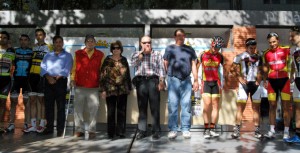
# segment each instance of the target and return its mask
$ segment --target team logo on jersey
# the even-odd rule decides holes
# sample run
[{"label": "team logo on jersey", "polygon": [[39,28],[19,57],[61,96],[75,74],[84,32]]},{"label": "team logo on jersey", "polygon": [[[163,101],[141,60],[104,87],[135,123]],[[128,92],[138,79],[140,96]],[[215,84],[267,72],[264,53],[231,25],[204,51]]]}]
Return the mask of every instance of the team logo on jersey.
[{"label": "team logo on jersey", "polygon": [[219,62],[215,61],[212,61],[210,58],[208,61],[204,61],[204,64],[205,66],[216,67],[219,65]]}]

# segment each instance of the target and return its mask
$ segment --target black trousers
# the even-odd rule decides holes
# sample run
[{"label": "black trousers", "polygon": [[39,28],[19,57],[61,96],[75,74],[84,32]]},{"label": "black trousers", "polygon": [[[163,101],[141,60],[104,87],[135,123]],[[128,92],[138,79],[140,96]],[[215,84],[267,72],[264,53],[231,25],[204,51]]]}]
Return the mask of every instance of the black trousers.
[{"label": "black trousers", "polygon": [[67,84],[67,78],[61,78],[54,84],[53,85],[49,84],[47,80],[45,82],[45,91],[44,95],[45,101],[45,112],[47,123],[47,129],[51,131],[54,127],[54,118],[55,104],[56,102],[57,110],[57,130],[58,132],[62,132],[64,130],[65,116],[66,118],[65,109],[66,100]]},{"label": "black trousers", "polygon": [[149,103],[153,122],[152,125],[152,132],[159,132],[160,130],[160,92],[158,89],[158,85],[159,81],[158,77],[156,78],[144,78],[142,77],[139,81],[136,87],[139,113],[138,124],[138,129],[141,131],[146,131],[147,129],[147,113],[148,101]]},{"label": "black trousers", "polygon": [[[127,101],[127,94],[122,94],[124,95],[114,96],[110,96],[106,98],[107,110],[107,131],[109,136],[120,135],[124,135],[126,131],[126,119]],[[115,121],[116,119],[115,117],[116,111],[116,109],[117,111],[117,125]]]}]

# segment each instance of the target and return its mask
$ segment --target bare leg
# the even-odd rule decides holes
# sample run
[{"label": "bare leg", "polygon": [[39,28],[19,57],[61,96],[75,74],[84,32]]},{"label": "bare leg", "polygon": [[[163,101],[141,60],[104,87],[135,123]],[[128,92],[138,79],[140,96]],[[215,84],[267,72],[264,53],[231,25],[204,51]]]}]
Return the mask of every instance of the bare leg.
[{"label": "bare leg", "polygon": [[243,113],[245,109],[246,103],[239,103],[241,102],[237,103],[237,108],[236,121],[236,125],[241,125],[242,117]]},{"label": "bare leg", "polygon": [[30,118],[32,119],[36,119],[37,117],[37,100],[36,102],[37,96],[29,96],[30,110]]},{"label": "bare leg", "polygon": [[296,114],[295,122],[296,120],[296,128],[300,128],[300,103],[295,103],[295,107],[296,111],[295,116]]},{"label": "bare leg", "polygon": [[269,109],[269,119],[270,125],[275,125],[276,123],[276,116],[277,102],[275,101],[269,101],[269,106],[270,104]]},{"label": "bare leg", "polygon": [[0,98],[0,123],[3,123],[4,116],[6,105],[6,99],[4,99]]},{"label": "bare leg", "polygon": [[255,126],[259,126],[260,112],[260,103],[252,103],[253,114],[253,118],[254,124]]},{"label": "bare leg", "polygon": [[23,95],[23,101],[25,109],[24,112],[25,119],[24,117],[24,122],[29,124],[30,122],[30,112],[31,114],[30,109],[30,105],[29,98],[24,96]]},{"label": "bare leg", "polygon": [[282,100],[283,112],[284,123],[285,127],[289,127],[290,125],[290,117],[289,112],[290,114],[290,101]]},{"label": "bare leg", "polygon": [[16,107],[18,103],[18,96],[14,95],[14,97],[11,97],[10,100],[11,101],[10,108],[10,118],[9,122],[10,124],[14,124],[16,112]]},{"label": "bare leg", "polygon": [[203,113],[204,123],[211,123],[211,114],[212,110],[211,106],[212,108],[211,103],[212,103],[211,100],[211,96],[207,96],[203,97],[204,106]]},{"label": "bare leg", "polygon": [[211,118],[211,123],[215,123],[214,124],[217,122],[219,110],[219,97],[212,97],[212,101],[211,99],[212,103],[212,107]]}]

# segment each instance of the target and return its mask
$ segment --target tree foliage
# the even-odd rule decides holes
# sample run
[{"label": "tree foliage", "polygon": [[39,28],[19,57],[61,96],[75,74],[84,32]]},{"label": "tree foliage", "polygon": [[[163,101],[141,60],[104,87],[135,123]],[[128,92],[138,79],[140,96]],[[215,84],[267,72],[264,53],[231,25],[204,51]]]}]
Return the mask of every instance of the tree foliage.
[{"label": "tree foliage", "polygon": [[[98,9],[192,9],[193,7],[194,0],[2,0],[1,10],[21,10],[25,11],[37,9],[40,10],[58,10],[79,9],[85,10]],[[208,1],[206,0],[200,0],[203,1]]]}]

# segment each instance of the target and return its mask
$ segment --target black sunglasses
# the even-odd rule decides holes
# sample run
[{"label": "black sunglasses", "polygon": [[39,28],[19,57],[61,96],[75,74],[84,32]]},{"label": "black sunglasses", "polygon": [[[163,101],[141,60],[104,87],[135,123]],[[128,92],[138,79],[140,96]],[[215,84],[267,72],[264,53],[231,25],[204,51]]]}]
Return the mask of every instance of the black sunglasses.
[{"label": "black sunglasses", "polygon": [[119,47],[112,47],[112,50],[118,49],[122,49]]},{"label": "black sunglasses", "polygon": [[151,44],[151,42],[142,42],[142,44]]}]

